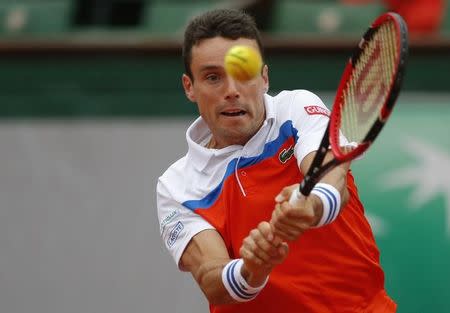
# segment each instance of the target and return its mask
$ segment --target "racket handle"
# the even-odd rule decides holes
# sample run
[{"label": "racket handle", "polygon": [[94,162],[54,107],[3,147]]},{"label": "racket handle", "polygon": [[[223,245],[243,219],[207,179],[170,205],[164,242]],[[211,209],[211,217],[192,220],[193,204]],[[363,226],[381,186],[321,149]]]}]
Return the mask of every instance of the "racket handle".
[{"label": "racket handle", "polygon": [[300,202],[303,197],[303,195],[301,194],[299,189],[295,189],[292,193],[290,198],[289,200],[289,204],[294,207],[298,207],[300,204]]},{"label": "racket handle", "polygon": [[304,179],[300,184],[299,189],[297,190],[299,194],[305,196],[305,197],[309,196],[309,195],[317,182],[318,179],[313,177],[314,176],[306,175]]}]

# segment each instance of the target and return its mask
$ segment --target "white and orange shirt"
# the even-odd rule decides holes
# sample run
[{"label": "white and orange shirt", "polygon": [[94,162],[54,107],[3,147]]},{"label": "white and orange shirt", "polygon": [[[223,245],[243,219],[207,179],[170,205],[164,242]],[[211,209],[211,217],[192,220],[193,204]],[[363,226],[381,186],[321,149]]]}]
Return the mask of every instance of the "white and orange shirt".
[{"label": "white and orange shirt", "polygon": [[[266,118],[260,130],[243,146],[235,145],[220,149],[209,149],[204,146],[212,136],[201,116],[187,130],[188,153],[174,164],[159,178],[157,189],[157,201],[161,235],[168,250],[178,264],[184,250],[194,235],[205,229],[216,229],[222,236],[231,258],[239,258],[239,252],[243,239],[262,221],[269,221],[275,204],[274,197],[286,186],[300,182],[303,177],[299,169],[300,162],[309,153],[318,148],[329,119],[329,111],[318,96],[305,90],[282,91],[276,96],[265,95]],[[375,300],[388,307],[392,302],[384,293],[384,275],[379,263],[379,253],[359,199],[352,175],[348,173],[349,201],[335,221],[329,225],[306,232],[296,242],[291,242],[289,255],[285,262],[274,269],[266,286],[256,299],[245,303],[222,306],[210,306],[211,312],[278,312],[364,312]]]}]

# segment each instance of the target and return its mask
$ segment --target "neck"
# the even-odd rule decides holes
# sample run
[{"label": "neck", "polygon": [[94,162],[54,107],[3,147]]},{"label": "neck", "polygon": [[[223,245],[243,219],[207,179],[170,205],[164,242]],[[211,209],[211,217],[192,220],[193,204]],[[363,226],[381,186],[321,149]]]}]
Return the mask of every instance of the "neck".
[{"label": "neck", "polygon": [[227,142],[219,142],[213,137],[211,137],[211,138],[207,144],[205,146],[206,148],[211,149],[220,149],[233,145],[240,145],[244,146],[249,139],[244,140],[240,140],[236,141],[237,140],[231,140]]},{"label": "neck", "polygon": [[216,141],[215,141],[214,137],[211,137],[211,138],[208,143],[207,143],[205,147],[209,149],[215,149],[217,145]]}]

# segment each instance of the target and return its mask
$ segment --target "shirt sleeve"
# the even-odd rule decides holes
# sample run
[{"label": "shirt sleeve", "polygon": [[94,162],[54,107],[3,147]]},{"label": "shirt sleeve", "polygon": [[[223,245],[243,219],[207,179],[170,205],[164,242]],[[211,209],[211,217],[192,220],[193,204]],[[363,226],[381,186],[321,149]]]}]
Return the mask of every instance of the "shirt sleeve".
[{"label": "shirt sleeve", "polygon": [[298,140],[294,150],[294,152],[299,164],[300,164],[304,157],[310,153],[318,149],[329,120],[330,112],[329,110],[318,96],[306,90],[300,90],[295,92],[292,105],[292,113],[293,125],[298,131]]},{"label": "shirt sleeve", "polygon": [[165,245],[176,263],[181,270],[179,262],[184,251],[191,239],[200,232],[207,229],[216,229],[200,216],[194,212],[188,209],[178,202],[173,199],[169,190],[160,179],[157,186],[157,205],[160,230],[160,234]]},{"label": "shirt sleeve", "polygon": [[[305,156],[314,151],[317,151],[320,145],[321,141],[329,122],[330,116],[330,111],[319,97],[313,93],[305,90],[296,90],[293,98],[292,109],[293,125],[298,131],[298,140],[294,150],[299,165]],[[340,138],[340,144],[343,146],[352,145],[341,133]]]}]

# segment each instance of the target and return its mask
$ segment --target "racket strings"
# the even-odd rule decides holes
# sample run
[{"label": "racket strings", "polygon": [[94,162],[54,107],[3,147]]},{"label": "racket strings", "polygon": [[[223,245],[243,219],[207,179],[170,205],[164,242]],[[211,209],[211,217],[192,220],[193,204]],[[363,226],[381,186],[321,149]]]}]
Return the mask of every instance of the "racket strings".
[{"label": "racket strings", "polygon": [[379,115],[389,93],[389,89],[393,81],[395,75],[397,59],[399,54],[398,51],[396,28],[393,22],[387,22],[380,26],[369,40],[362,43],[362,50],[359,58],[353,66],[353,71],[342,94],[341,121],[340,129],[346,138],[351,142],[362,143],[370,129]]}]

